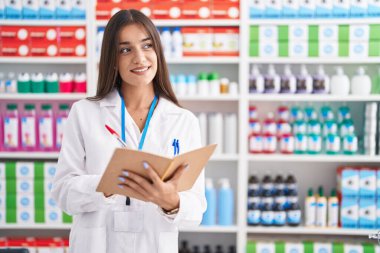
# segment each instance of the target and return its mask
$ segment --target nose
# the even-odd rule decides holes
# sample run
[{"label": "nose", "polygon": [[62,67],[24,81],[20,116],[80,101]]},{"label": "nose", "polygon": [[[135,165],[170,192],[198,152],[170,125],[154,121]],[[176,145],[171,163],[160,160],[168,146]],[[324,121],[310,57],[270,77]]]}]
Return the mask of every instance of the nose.
[{"label": "nose", "polygon": [[137,49],[136,48],[134,57],[133,62],[135,64],[142,64],[146,62],[146,57],[144,51],[141,49]]}]

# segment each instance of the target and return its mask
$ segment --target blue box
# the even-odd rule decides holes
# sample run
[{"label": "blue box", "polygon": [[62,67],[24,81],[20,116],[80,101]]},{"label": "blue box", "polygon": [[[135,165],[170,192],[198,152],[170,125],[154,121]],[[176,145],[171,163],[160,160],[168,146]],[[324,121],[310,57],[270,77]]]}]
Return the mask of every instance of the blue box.
[{"label": "blue box", "polygon": [[72,4],[71,0],[60,0],[62,1],[57,1],[56,6],[56,18],[59,19],[69,19],[71,18]]},{"label": "blue box", "polygon": [[373,229],[377,227],[376,226],[377,216],[376,217],[377,212],[376,210],[377,208],[375,199],[360,199],[359,204],[359,228],[369,229]]},{"label": "blue box", "polygon": [[359,194],[360,198],[375,198],[376,194],[377,183],[376,178],[376,170],[370,169],[362,169],[359,171],[360,179],[360,183]]},{"label": "blue box", "polygon": [[55,0],[44,0],[46,1],[42,1],[39,10],[39,15],[41,19],[54,19],[56,18],[55,11],[56,13],[56,9]]},{"label": "blue box", "polygon": [[344,0],[342,1],[335,1],[333,5],[333,8],[332,13],[333,17],[349,17],[350,13],[350,0]]},{"label": "blue box", "polygon": [[342,228],[358,228],[359,222],[359,207],[358,200],[357,198],[353,198],[343,197],[341,204],[340,216],[340,220]]},{"label": "blue box", "polygon": [[355,1],[351,1],[350,12],[350,16],[353,17],[363,17],[367,16],[368,2],[365,0],[353,0]]},{"label": "blue box", "polygon": [[283,1],[282,12],[282,17],[289,18],[295,18],[298,16],[299,8],[298,2],[293,0],[285,0]]},{"label": "blue box", "polygon": [[341,172],[339,185],[341,188],[341,192],[342,196],[347,197],[358,197],[359,195],[359,188],[360,184],[359,175],[359,170],[357,170],[353,168],[343,168]]},{"label": "blue box", "polygon": [[375,0],[368,0],[368,8],[367,12],[368,16],[373,17],[379,17],[380,15],[380,2],[378,2]]},{"label": "blue box", "polygon": [[26,0],[28,1],[24,1],[23,5],[22,12],[23,19],[38,19],[39,17],[39,1],[37,0]]},{"label": "blue box", "polygon": [[74,19],[85,19],[86,17],[86,5],[85,1],[79,0],[78,1],[74,1],[72,6],[71,17]]},{"label": "blue box", "polygon": [[309,18],[314,17],[315,13],[315,4],[313,1],[301,0],[299,2],[299,9],[298,16],[302,18]]},{"label": "blue box", "polygon": [[8,19],[21,19],[22,17],[22,0],[16,0],[10,1],[12,0],[6,0],[5,3],[5,18]]}]

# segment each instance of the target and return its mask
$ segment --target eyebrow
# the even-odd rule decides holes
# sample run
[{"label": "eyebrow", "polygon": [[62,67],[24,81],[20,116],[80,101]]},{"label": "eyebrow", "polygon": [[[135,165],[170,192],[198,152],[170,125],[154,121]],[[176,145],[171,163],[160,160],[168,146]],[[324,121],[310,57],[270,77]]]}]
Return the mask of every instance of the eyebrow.
[{"label": "eyebrow", "polygon": [[[132,44],[128,41],[123,41],[125,42],[120,42],[119,45],[127,45]],[[141,43],[149,40],[152,40],[151,37],[148,37],[143,39],[139,42]]]}]

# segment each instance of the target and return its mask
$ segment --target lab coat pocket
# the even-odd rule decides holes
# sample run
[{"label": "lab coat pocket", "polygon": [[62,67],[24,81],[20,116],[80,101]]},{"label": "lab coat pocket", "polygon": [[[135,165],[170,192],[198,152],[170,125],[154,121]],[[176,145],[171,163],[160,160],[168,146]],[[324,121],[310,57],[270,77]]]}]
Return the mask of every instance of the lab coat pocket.
[{"label": "lab coat pocket", "polygon": [[119,232],[142,232],[144,224],[144,213],[141,211],[128,211],[126,212],[115,212],[114,215],[114,231]]},{"label": "lab coat pocket", "polygon": [[178,232],[161,232],[159,236],[159,246],[158,253],[177,253],[178,251]]},{"label": "lab coat pocket", "polygon": [[71,231],[70,238],[70,248],[69,253],[73,253],[94,252],[106,252],[106,227],[100,228],[87,228],[77,227]]}]

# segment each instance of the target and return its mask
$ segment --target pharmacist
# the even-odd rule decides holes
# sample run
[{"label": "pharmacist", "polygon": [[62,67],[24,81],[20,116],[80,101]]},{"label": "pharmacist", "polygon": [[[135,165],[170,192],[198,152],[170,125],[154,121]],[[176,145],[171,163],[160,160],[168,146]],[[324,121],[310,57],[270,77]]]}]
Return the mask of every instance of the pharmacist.
[{"label": "pharmacist", "polygon": [[57,172],[54,179],[52,193],[60,208],[74,216],[70,237],[70,253],[90,253],[178,253],[178,226],[195,226],[199,224],[206,207],[204,188],[204,172],[201,173],[192,189],[182,192],[177,191],[178,177],[186,175],[186,166],[179,167],[173,177],[167,182],[162,182],[152,168],[155,164],[143,164],[150,177],[150,181],[130,172],[119,176],[119,187],[127,187],[146,200],[129,199],[124,196],[96,192],[96,188],[115,148],[121,147],[120,142],[106,129],[105,125],[119,134],[128,147],[167,156],[183,153],[200,147],[200,129],[196,117],[190,112],[180,107],[171,87],[159,35],[155,26],[144,14],[135,10],[121,10],[112,17],[105,28],[100,60],[97,92],[95,97],[79,101],[73,105],[67,122],[61,151],[59,156]]}]

